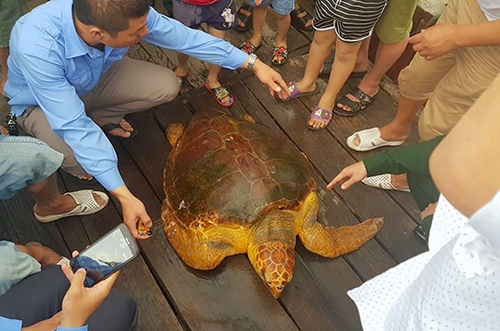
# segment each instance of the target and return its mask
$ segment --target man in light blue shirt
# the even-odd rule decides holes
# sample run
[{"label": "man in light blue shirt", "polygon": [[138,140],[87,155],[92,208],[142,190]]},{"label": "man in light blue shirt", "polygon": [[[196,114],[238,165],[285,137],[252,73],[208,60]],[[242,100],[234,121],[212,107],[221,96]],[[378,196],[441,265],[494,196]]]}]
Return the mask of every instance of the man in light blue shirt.
[{"label": "man in light blue shirt", "polygon": [[143,0],[54,0],[40,6],[18,20],[11,34],[8,81],[5,88],[13,113],[18,116],[19,123],[27,132],[43,141],[56,150],[64,154],[63,169],[82,179],[90,179],[94,177],[119,200],[122,206],[124,221],[136,238],[147,238],[147,235],[138,235],[137,222],[141,221],[147,226],[153,225],[144,205],[126,187],[118,171],[116,154],[101,128],[112,135],[128,138],[134,135],[134,128],[123,118],[126,114],[143,110],[171,100],[177,95],[179,87],[176,77],[169,69],[141,61],[124,58],[128,48],[143,39],[159,46],[175,50],[186,54],[230,69],[251,68],[259,79],[271,89],[285,97],[288,92],[286,85],[279,74],[253,56],[247,55],[226,42],[199,31],[189,29],[182,24],[158,13]]}]

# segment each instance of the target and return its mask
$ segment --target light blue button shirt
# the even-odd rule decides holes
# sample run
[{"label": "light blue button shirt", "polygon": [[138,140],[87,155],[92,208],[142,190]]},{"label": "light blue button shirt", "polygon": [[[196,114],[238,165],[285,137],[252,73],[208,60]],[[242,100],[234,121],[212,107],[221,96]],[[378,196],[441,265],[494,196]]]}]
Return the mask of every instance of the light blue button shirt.
[{"label": "light blue button shirt", "polygon": [[[0,316],[0,330],[5,331],[21,331],[22,329],[22,320],[8,319]],[[89,327],[85,326],[71,328],[61,327],[54,329],[54,331],[87,331]]]},{"label": "light blue button shirt", "polygon": [[[72,0],[55,0],[39,6],[18,20],[11,34],[8,81],[5,87],[13,113],[19,116],[29,107],[39,105],[44,112],[54,132],[59,136],[72,148],[77,160],[88,173],[92,175],[108,190],[116,189],[124,183],[118,171],[116,154],[105,134],[100,129],[86,114],[80,97],[90,92],[113,63],[123,58],[129,48],[115,48],[105,47],[104,52],[89,46],[78,36],[73,22],[72,9]],[[231,69],[242,67],[248,55],[225,41],[213,37],[201,31],[189,29],[179,22],[162,15],[150,8],[146,24],[149,32],[143,39],[155,45],[181,52],[190,56]]]}]

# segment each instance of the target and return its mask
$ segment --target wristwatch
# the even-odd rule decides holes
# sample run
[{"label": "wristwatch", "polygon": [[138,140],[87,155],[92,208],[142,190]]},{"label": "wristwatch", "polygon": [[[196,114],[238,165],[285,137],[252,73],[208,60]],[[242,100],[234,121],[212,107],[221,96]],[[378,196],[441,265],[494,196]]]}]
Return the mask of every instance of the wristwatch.
[{"label": "wristwatch", "polygon": [[247,65],[246,70],[251,71],[253,71],[253,68],[256,61],[258,59],[256,55],[252,53],[252,54],[249,55],[249,59]]}]

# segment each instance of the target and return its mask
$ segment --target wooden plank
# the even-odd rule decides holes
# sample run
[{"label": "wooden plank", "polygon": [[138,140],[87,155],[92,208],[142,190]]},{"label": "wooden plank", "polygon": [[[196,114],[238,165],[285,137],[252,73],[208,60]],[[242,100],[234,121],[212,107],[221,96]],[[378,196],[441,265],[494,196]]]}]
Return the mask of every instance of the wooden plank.
[{"label": "wooden plank", "polygon": [[[121,270],[121,274],[115,286],[119,289],[135,298],[138,305],[139,313],[138,330],[183,330],[162,292],[141,255],[132,262]],[[80,218],[83,227],[79,229],[79,238],[88,235],[90,242],[94,242],[117,225],[123,221],[117,209],[121,206],[110,203],[108,206],[98,213]],[[67,186],[70,191],[89,188],[73,180],[67,173],[62,176]],[[83,250],[85,246],[75,246],[81,244],[76,242],[68,242],[68,245],[74,249]],[[64,233],[65,239],[70,236],[76,234],[76,229],[70,229],[71,233]],[[103,189],[97,183],[90,188],[103,191]]]},{"label": "wooden plank", "polygon": [[[209,272],[193,270],[182,262],[167,241],[162,228],[157,224],[153,230],[153,238],[140,243],[148,263],[153,268],[158,281],[171,300],[188,326],[193,330],[297,330],[296,326],[279,303],[270,294],[256,274],[248,260],[243,256],[230,257],[215,270]],[[161,170],[163,167],[166,154],[170,150],[163,132],[155,122],[151,114],[146,113],[133,119],[142,133],[132,140],[124,142],[126,149],[134,159],[141,173],[146,175],[150,188],[145,182],[130,159],[123,158],[124,149],[117,145],[117,151],[120,158],[120,166],[128,184],[145,203],[153,219],[160,219],[160,205],[161,201],[158,197],[162,182]],[[160,123],[165,127],[179,118],[170,120],[167,116],[175,112],[156,109],[164,114],[165,123]],[[178,116],[181,107],[172,106]],[[186,120],[190,115],[189,111],[185,110]],[[143,156],[137,157],[142,152]]]},{"label": "wooden plank", "polygon": [[[24,191],[21,191],[12,199],[5,201],[0,201],[3,210],[1,221],[2,225],[0,231],[1,239],[7,240],[23,245],[31,241],[37,241],[50,248],[59,254],[69,257],[70,253],[62,236],[55,223],[49,223],[43,224],[37,221],[33,214],[33,207],[35,203],[34,199]],[[65,222],[63,220],[58,222]]]},{"label": "wooden plank", "polygon": [[[344,137],[343,132],[352,131],[352,124],[348,124],[346,119],[338,119],[337,115],[330,126],[329,130],[315,131],[308,130],[306,126],[306,120],[310,111],[298,100],[293,100],[287,103],[278,102],[266,94],[260,95],[259,100],[277,121],[287,134],[306,155],[321,173],[325,181],[329,181],[344,167],[354,162],[351,155],[347,153],[345,147],[339,144],[344,138],[339,139],[334,137]],[[345,200],[347,205],[359,219],[364,219],[381,216],[385,216],[386,224],[377,236],[382,244],[396,261],[401,262],[425,250],[424,246],[414,238],[412,232],[415,224],[382,190],[368,190],[361,185],[357,185],[346,192],[336,189],[340,197]],[[249,77],[244,81],[251,89],[256,91],[260,89],[259,82],[253,77]],[[306,101],[312,104],[317,103],[319,96],[314,96]],[[328,150],[318,148],[318,146],[328,146]],[[353,120],[359,121],[359,117],[364,115],[360,115]]]}]

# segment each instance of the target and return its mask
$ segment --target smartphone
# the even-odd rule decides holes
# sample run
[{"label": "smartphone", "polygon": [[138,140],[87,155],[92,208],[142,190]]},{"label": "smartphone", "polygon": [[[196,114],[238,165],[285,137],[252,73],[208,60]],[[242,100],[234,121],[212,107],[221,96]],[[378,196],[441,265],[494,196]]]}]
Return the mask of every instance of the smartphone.
[{"label": "smartphone", "polygon": [[90,287],[103,280],[121,268],[140,254],[138,245],[125,224],[121,223],[84,250],[76,257],[70,261],[70,266],[74,272],[81,268],[85,269],[87,273],[84,284],[86,287]]}]

